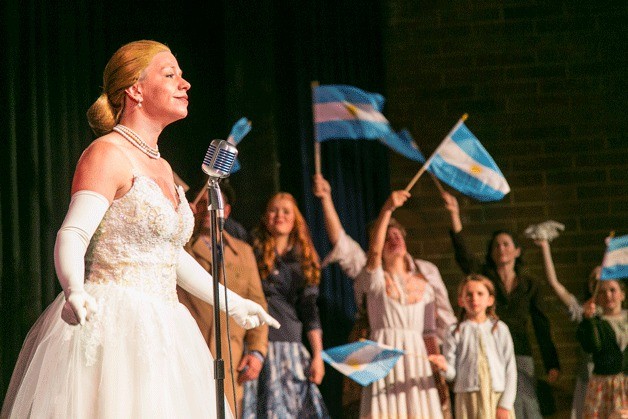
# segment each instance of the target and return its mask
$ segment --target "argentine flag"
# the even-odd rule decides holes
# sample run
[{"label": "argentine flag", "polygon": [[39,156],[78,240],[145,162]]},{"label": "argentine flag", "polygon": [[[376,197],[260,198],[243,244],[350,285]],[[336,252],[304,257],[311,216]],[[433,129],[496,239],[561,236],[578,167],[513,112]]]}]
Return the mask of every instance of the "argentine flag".
[{"label": "argentine flag", "polygon": [[322,356],[323,360],[332,366],[344,375],[363,386],[367,386],[373,382],[385,378],[398,360],[405,352],[395,348],[391,348],[370,340],[361,340],[356,342],[335,347],[323,351]]},{"label": "argentine flag", "polygon": [[628,235],[612,238],[611,237],[602,264],[602,269],[600,277],[601,280],[608,280],[628,278]]},{"label": "argentine flag", "polygon": [[425,163],[426,159],[421,152],[418,146],[407,129],[404,129],[396,133],[391,131],[390,134],[380,139],[380,142],[387,146],[391,149],[411,160],[421,163]]},{"label": "argentine flag", "polygon": [[[246,117],[242,117],[234,124],[227,139],[227,141],[234,145],[238,145],[241,140],[251,131],[251,123]],[[236,157],[230,173],[232,174],[235,173],[241,169],[241,165]]]},{"label": "argentine flag", "polygon": [[392,130],[388,121],[381,113],[385,100],[381,94],[367,92],[355,87],[346,85],[321,85],[314,88],[313,95],[313,108],[316,137],[316,141],[322,142],[331,139],[379,139],[391,134]]},{"label": "argentine flag", "polygon": [[463,122],[459,123],[438,147],[428,162],[427,170],[434,174],[442,181],[464,194],[483,202],[501,200],[510,190],[507,181],[494,161],[479,141]]}]

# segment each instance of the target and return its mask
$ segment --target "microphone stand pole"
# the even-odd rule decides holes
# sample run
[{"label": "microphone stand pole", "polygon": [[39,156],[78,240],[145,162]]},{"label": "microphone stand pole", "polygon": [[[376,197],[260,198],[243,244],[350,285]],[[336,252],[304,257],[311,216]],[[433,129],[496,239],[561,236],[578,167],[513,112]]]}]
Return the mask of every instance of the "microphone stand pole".
[{"label": "microphone stand pole", "polygon": [[220,300],[219,284],[224,269],[224,265],[222,239],[222,233],[224,222],[224,210],[223,201],[219,185],[219,179],[210,177],[207,187],[208,191],[208,208],[211,220],[212,256],[212,275],[213,279],[214,309],[215,352],[214,367],[214,376],[216,384],[216,419],[225,419],[225,407],[224,384],[225,374],[224,361],[222,358]]}]

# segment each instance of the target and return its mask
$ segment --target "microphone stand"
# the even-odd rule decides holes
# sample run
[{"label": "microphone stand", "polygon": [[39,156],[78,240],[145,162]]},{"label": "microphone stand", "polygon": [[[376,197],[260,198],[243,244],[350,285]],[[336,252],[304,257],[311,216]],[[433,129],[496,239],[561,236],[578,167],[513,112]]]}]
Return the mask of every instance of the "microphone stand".
[{"label": "microphone stand", "polygon": [[216,419],[225,419],[225,405],[224,384],[225,374],[224,361],[222,358],[220,308],[220,301],[219,284],[224,268],[223,250],[222,241],[222,233],[224,225],[224,209],[222,196],[219,185],[219,179],[210,177],[207,184],[208,196],[208,210],[210,214],[211,222],[212,254],[212,274],[213,278],[214,310],[215,351],[214,368],[214,376],[216,384]]}]

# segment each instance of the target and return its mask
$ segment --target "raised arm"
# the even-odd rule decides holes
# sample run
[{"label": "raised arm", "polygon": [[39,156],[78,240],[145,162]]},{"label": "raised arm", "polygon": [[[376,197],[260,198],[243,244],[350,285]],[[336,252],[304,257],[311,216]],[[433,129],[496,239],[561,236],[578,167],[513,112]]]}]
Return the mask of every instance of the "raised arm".
[{"label": "raised arm", "polygon": [[330,241],[333,247],[329,254],[327,254],[322,262],[321,266],[324,267],[331,263],[338,263],[343,271],[349,278],[354,279],[358,276],[366,264],[366,254],[362,248],[357,242],[347,235],[343,228],[332,199],[331,194],[331,188],[328,182],[319,174],[314,176],[313,181],[313,192],[321,201],[327,234]]},{"label": "raised arm", "polygon": [[341,222],[333,202],[331,194],[331,187],[327,180],[320,174],[315,174],[313,178],[313,194],[320,199],[323,211],[325,225],[328,237],[333,247],[337,244],[343,229]]},{"label": "raised arm", "polygon": [[371,234],[367,263],[367,268],[372,271],[381,266],[382,264],[382,254],[387,232],[387,228],[393,211],[404,204],[410,196],[409,192],[402,190],[393,191],[382,207]]},{"label": "raised arm", "polygon": [[482,267],[482,263],[475,258],[468,250],[462,234],[462,224],[460,216],[458,200],[454,197],[455,196],[444,190],[440,192],[444,202],[444,205],[450,215],[452,225],[450,234],[454,251],[455,260],[461,269],[465,274],[477,273],[481,273]]},{"label": "raised arm", "polygon": [[444,201],[445,207],[449,213],[451,218],[452,230],[454,233],[458,233],[462,231],[462,223],[460,218],[459,205],[457,199],[453,195],[443,189],[440,194]]},{"label": "raised arm", "polygon": [[566,305],[570,312],[574,321],[580,321],[582,316],[582,310],[574,295],[569,292],[558,280],[555,269],[551,252],[550,245],[548,240],[535,240],[535,244],[540,247],[544,263],[544,268],[548,282],[561,301]]}]

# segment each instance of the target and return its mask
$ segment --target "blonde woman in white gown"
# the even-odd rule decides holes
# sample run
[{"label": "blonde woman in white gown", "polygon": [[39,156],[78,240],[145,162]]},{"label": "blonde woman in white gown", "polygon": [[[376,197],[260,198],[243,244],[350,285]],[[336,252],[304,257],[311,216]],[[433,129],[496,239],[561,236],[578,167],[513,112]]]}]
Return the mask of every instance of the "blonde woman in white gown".
[{"label": "blonde woman in white gown", "polygon": [[[71,203],[55,244],[55,266],[63,291],[41,316],[30,331],[19,357],[0,416],[4,418],[198,418],[215,416],[216,407],[212,357],[192,316],[177,300],[176,284],[207,302],[213,303],[212,278],[182,247],[190,237],[193,224],[191,211],[181,188],[175,188],[171,166],[158,154],[157,141],[163,128],[187,115],[189,83],[184,79],[176,59],[165,45],[152,41],[136,41],[121,47],[111,58],[104,71],[102,94],[87,113],[90,124],[99,137],[82,153],[73,179]],[[231,293],[229,297],[229,314],[243,327],[251,328],[264,323],[278,325],[258,304]],[[226,417],[232,416],[225,402]]]}]

